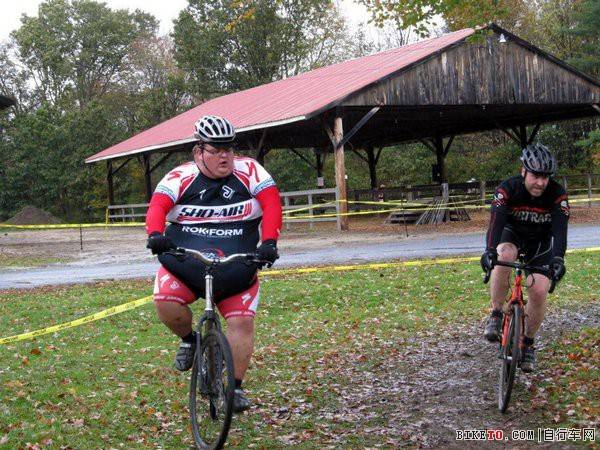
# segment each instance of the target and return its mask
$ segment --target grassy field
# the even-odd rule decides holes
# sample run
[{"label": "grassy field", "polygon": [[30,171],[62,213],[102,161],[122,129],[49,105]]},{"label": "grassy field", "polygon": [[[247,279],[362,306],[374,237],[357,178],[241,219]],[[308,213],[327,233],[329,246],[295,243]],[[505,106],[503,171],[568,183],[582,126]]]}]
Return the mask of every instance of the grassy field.
[{"label": "grassy field", "polygon": [[35,267],[58,263],[64,261],[63,259],[52,257],[27,257],[12,255],[4,255],[0,260],[0,268],[20,268]]},{"label": "grassy field", "polygon": [[[326,407],[331,410],[339,400],[338,392],[346,387],[343,364],[355,364],[369,370],[389,354],[399,354],[402,339],[417,333],[426,333],[434,327],[481,320],[487,312],[487,289],[482,283],[478,263],[445,264],[362,271],[332,272],[324,270],[314,274],[262,277],[262,303],[258,314],[256,353],[245,383],[257,408],[235,420],[229,442],[245,448],[285,448],[292,439],[302,448],[320,448],[322,442],[331,442],[345,422],[325,420],[320,413]],[[0,346],[0,448],[169,448],[188,448],[192,442],[188,425],[186,376],[176,373],[171,367],[177,342],[157,319],[151,304],[106,319],[29,341]],[[150,294],[151,280],[140,280],[0,293],[0,338],[72,320]],[[589,357],[597,353],[598,329],[591,329],[557,342],[552,352],[558,364],[562,355],[569,354],[568,380],[560,374],[545,380],[548,395],[532,392],[532,401],[541,396],[547,411],[570,406],[564,416],[547,415],[549,425],[581,423],[598,411],[598,396],[587,395],[598,391],[598,369]],[[600,302],[600,253],[568,254],[569,273],[553,297],[552,308]],[[338,446],[352,448],[376,445],[366,433]],[[575,393],[567,383],[578,383],[586,393]]]}]

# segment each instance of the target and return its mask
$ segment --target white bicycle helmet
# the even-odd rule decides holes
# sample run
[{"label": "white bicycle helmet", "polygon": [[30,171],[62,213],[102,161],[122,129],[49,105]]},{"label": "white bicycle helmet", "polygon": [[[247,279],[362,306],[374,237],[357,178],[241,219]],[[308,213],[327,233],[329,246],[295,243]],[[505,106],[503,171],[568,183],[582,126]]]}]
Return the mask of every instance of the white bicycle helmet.
[{"label": "white bicycle helmet", "polygon": [[227,119],[217,116],[209,115],[205,115],[196,122],[194,126],[195,130],[194,135],[195,138],[203,142],[211,144],[228,144],[233,142],[236,134],[233,126]]},{"label": "white bicycle helmet", "polygon": [[523,149],[521,158],[520,158],[526,170],[537,174],[552,175],[555,173],[557,166],[556,159],[548,149],[547,147],[539,143],[529,145]]}]

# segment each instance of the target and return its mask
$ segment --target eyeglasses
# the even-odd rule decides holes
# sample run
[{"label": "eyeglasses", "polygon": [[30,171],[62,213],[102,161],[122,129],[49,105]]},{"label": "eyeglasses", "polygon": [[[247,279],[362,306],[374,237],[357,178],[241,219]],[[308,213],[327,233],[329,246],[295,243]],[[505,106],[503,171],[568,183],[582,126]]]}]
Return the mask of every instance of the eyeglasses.
[{"label": "eyeglasses", "polygon": [[204,150],[211,155],[215,156],[220,155],[228,155],[232,153],[233,152],[233,148],[232,147],[222,148],[210,148],[205,147]]}]

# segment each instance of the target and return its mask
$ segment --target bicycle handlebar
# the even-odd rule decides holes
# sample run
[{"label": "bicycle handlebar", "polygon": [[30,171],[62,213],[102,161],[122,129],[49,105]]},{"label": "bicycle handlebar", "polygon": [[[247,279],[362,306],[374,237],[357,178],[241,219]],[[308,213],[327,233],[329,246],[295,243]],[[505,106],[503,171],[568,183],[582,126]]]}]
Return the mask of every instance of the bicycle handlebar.
[{"label": "bicycle handlebar", "polygon": [[[549,266],[546,265],[542,266],[535,266],[529,265],[525,263],[520,262],[502,261],[496,261],[495,266],[501,266],[524,270],[533,271],[541,271],[549,276],[551,283],[550,290],[547,292],[552,293],[556,286],[556,281],[552,275],[552,272]],[[485,272],[483,283],[487,284],[490,278],[491,274],[491,269]]]},{"label": "bicycle handlebar", "polygon": [[273,263],[259,258],[257,253],[241,253],[233,254],[223,257],[213,256],[209,256],[206,254],[196,250],[182,247],[178,247],[172,251],[164,252],[178,257],[179,256],[189,255],[206,265],[223,265],[235,261],[243,261],[252,262],[265,265],[270,268]]}]

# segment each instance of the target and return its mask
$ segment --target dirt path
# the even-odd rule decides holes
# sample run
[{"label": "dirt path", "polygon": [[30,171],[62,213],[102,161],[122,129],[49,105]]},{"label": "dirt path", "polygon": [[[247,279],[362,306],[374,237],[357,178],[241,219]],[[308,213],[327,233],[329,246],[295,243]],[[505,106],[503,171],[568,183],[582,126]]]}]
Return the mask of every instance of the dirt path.
[{"label": "dirt path", "polygon": [[[0,231],[0,258],[30,257],[57,258],[64,262],[74,262],[82,265],[93,264],[106,264],[151,261],[152,257],[145,247],[146,235],[144,227],[120,227],[116,228],[84,228],[81,233],[79,229]],[[448,234],[458,235],[470,232],[483,232],[488,228],[489,212],[484,211],[473,214],[470,222],[451,222],[439,225],[418,226],[412,225],[406,227],[395,224],[383,224],[385,217],[352,218],[349,232],[338,232],[332,223],[319,223],[311,231],[306,224],[293,226],[288,230],[285,225],[279,242],[280,253],[336,248],[338,246],[357,246],[378,243],[383,244],[421,238],[431,235]],[[578,208],[573,210],[570,225],[583,224],[596,225],[600,224],[600,208]]]},{"label": "dirt path", "polygon": [[[347,431],[332,439],[332,448],[344,443],[353,435],[361,435],[369,442],[378,442],[388,448],[417,446],[427,448],[498,448],[498,443],[475,442],[469,443],[456,441],[456,430],[504,429],[505,435],[515,429],[537,430],[543,422],[538,411],[533,411],[529,402],[522,400],[527,389],[535,379],[542,379],[549,368],[544,365],[544,343],[557,339],[560,334],[577,330],[584,326],[600,326],[600,304],[596,303],[577,310],[552,310],[543,324],[538,340],[538,369],[534,375],[526,376],[519,371],[508,414],[504,415],[498,413],[496,395],[497,368],[496,347],[482,339],[483,322],[460,325],[455,324],[443,332],[444,339],[430,335],[419,335],[405,345],[402,353],[392,353],[389,348],[381,353],[382,364],[374,370],[366,371],[356,364],[347,364],[348,387],[341,393],[345,407],[323,412],[323,419],[347,422]],[[510,448],[547,448],[573,448],[569,443],[545,445],[514,442],[503,443]]]}]

